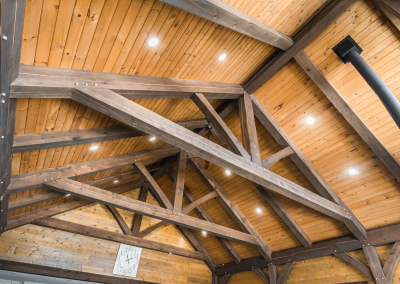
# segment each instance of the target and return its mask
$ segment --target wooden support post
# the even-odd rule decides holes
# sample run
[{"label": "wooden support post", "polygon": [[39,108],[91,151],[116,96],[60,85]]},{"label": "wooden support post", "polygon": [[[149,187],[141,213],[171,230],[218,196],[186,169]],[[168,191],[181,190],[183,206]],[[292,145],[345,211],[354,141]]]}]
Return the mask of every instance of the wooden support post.
[{"label": "wooden support post", "polygon": [[269,278],[270,284],[276,284],[278,279],[278,275],[277,268],[275,265],[271,264],[268,266]]},{"label": "wooden support post", "polygon": [[295,264],[295,262],[288,262],[290,263],[286,263],[280,274],[278,279],[277,284],[284,284],[288,276],[291,271],[291,270]]},{"label": "wooden support post", "polygon": [[364,245],[363,248],[365,254],[372,272],[374,279],[375,283],[380,284],[388,284],[386,277],[383,271],[382,264],[379,256],[374,246],[366,245]]},{"label": "wooden support post", "polygon": [[222,276],[221,281],[220,279],[219,284],[226,284],[229,279],[231,275],[229,274],[224,274],[226,275]]},{"label": "wooden support post", "polygon": [[268,111],[254,95],[251,95],[253,103],[255,115],[274,138],[282,148],[291,147],[295,154],[290,155],[292,160],[299,168],[319,193],[325,198],[333,202],[341,207],[342,211],[346,213],[349,219],[343,221],[350,230],[359,240],[366,240],[366,229],[347,206],[339,197],[336,193],[308,159],[297,146],[291,138],[287,134]]},{"label": "wooden support post", "polygon": [[219,284],[219,280],[218,276],[214,275],[212,275],[212,284]]},{"label": "wooden support post", "polygon": [[250,159],[250,156],[244,148],[233,134],[225,123],[211,105],[204,96],[203,94],[199,93],[195,93],[192,97],[193,101],[204,114],[211,124],[217,133],[221,136],[222,140],[226,143],[231,151],[237,154],[242,156],[247,159]]},{"label": "wooden support post", "polygon": [[121,229],[125,235],[131,235],[131,231],[116,208],[108,205],[106,205],[107,208],[112,214],[119,225]]},{"label": "wooden support post", "polygon": [[336,253],[335,256],[341,258],[341,259],[357,268],[359,270],[369,278],[372,280],[374,280],[374,276],[373,276],[370,268],[366,266],[362,263],[347,253],[343,252],[341,253]]},{"label": "wooden support post", "polygon": [[180,153],[177,163],[176,171],[175,172],[173,188],[172,200],[173,210],[176,212],[181,212],[182,210],[183,194],[184,190],[184,186],[186,167],[186,159],[185,159],[187,156],[186,151],[182,150]]},{"label": "wooden support post", "polygon": [[[131,234],[136,237],[139,236],[140,229],[142,221],[143,216],[139,214],[135,214],[133,219],[132,228]],[[141,189],[139,199],[139,201],[146,202],[148,194],[149,188],[147,184],[144,184]]]},{"label": "wooden support post", "polygon": [[0,8],[0,29],[1,33],[0,44],[0,236],[5,229],[7,224],[8,206],[8,197],[6,197],[6,190],[10,183],[11,175],[12,153],[12,147],[14,134],[15,118],[16,99],[10,99],[10,86],[15,80],[19,73],[21,51],[22,33],[24,18],[25,0],[1,0]]},{"label": "wooden support post", "polygon": [[260,268],[256,268],[256,269],[251,270],[262,280],[264,284],[270,284],[269,278],[265,275],[265,274]]},{"label": "wooden support post", "polygon": [[386,279],[389,284],[393,282],[393,276],[400,258],[400,242],[396,242],[393,247],[388,258],[387,259],[383,268],[383,271],[385,275]]}]

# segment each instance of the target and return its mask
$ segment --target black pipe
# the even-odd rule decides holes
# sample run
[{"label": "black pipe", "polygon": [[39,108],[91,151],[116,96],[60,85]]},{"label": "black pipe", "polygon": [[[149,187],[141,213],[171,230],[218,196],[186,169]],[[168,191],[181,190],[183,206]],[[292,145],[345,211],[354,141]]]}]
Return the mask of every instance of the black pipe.
[{"label": "black pipe", "polygon": [[372,89],[378,96],[399,128],[400,128],[400,102],[387,85],[376,73],[361,56],[362,49],[358,45],[350,36],[348,36],[336,46],[333,49],[338,56],[346,63],[351,62],[356,69],[369,85]]}]

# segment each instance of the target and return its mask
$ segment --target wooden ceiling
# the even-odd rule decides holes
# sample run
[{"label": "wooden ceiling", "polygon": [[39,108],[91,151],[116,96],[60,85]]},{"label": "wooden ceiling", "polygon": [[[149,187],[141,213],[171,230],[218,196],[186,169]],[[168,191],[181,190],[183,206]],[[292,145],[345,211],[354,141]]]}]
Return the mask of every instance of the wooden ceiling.
[{"label": "wooden ceiling", "polygon": [[[22,47],[21,64],[86,70],[243,84],[279,50],[274,47],[156,0],[31,0],[26,2]],[[400,184],[392,174],[296,62],[293,58],[260,88],[254,93],[257,97],[367,229],[400,222],[400,215],[397,209],[400,205]],[[330,48],[350,34],[363,49],[362,56],[382,78],[399,98],[400,35],[385,19],[369,1],[358,0],[311,42],[304,50],[396,158],[400,156],[400,131],[378,98],[352,66],[343,64]],[[15,135],[117,126],[122,123],[70,99],[17,99]],[[224,169],[212,164],[209,170],[268,244],[274,252],[302,245],[256,189],[248,180],[234,174],[227,176]],[[12,175],[158,147],[166,144],[159,140],[152,142],[146,136],[105,142],[13,154]],[[294,36],[328,1],[306,0],[293,1],[223,0],[228,4],[289,36]],[[308,235],[315,242],[350,234],[345,224],[279,195],[280,201]],[[200,118],[205,117],[191,100],[155,99],[134,99],[137,103],[171,120]],[[313,186],[289,158],[285,158],[272,166],[271,171],[309,190],[316,192]],[[216,199],[212,199],[202,205],[216,224],[235,229],[240,229]],[[233,261],[212,235],[202,236],[200,232],[193,231],[219,265]],[[260,123],[256,121],[262,160],[282,149]],[[210,192],[190,166],[187,166],[185,183],[197,199]],[[241,126],[237,109],[224,120],[236,137],[241,141]],[[75,197],[64,197],[9,212],[10,217],[64,201]],[[231,242],[242,258],[259,256],[257,249],[235,242]],[[164,176],[157,181],[169,198],[172,194],[172,182]],[[48,190],[42,187],[10,195],[11,200]],[[123,168],[78,179],[84,181],[131,169]],[[146,41],[152,36],[158,36],[161,43],[156,47],[149,48]],[[350,167],[360,170],[360,175],[350,176],[347,172]],[[315,124],[307,125],[304,120],[310,116],[316,119]],[[224,51],[228,59],[220,63],[217,58]],[[215,109],[223,100],[209,100]],[[100,146],[96,152],[88,149],[94,145]],[[122,185],[133,179],[118,181]],[[256,213],[255,208],[261,208],[262,214]]]}]

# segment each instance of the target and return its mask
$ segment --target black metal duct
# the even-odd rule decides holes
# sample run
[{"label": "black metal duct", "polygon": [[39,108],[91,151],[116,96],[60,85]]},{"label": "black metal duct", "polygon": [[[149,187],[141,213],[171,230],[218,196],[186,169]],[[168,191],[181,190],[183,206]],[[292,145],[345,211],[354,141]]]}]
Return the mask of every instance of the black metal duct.
[{"label": "black metal duct", "polygon": [[399,101],[384,81],[383,81],[360,55],[363,50],[361,48],[351,37],[352,36],[348,36],[332,49],[344,63],[351,62],[353,65],[373,90],[378,96],[388,111],[399,128],[400,128],[400,103]]}]

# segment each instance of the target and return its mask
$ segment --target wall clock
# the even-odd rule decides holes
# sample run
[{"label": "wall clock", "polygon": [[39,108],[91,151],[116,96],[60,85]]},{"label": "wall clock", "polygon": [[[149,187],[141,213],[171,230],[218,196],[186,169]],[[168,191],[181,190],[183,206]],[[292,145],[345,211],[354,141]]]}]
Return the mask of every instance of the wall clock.
[{"label": "wall clock", "polygon": [[113,274],[131,277],[136,277],[137,272],[139,264],[142,248],[140,248],[123,244],[120,245],[113,271]]}]

